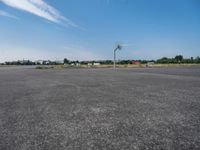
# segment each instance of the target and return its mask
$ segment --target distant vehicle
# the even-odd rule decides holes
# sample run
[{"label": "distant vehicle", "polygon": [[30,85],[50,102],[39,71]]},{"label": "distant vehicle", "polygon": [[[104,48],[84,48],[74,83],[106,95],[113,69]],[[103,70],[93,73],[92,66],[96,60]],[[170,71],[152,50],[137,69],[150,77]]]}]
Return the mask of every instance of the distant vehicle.
[{"label": "distant vehicle", "polygon": [[155,63],[153,62],[147,62],[145,66],[148,67],[153,67]]}]

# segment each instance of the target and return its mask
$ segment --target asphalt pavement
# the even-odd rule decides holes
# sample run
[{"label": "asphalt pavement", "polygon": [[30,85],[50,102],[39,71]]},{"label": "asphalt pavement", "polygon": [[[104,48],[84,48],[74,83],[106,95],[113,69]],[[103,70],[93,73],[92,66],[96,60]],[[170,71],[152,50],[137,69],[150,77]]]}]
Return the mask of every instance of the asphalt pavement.
[{"label": "asphalt pavement", "polygon": [[129,149],[153,149],[158,150],[162,149],[171,150],[179,150],[200,149],[200,68],[155,68],[111,69],[54,69],[40,70],[29,67],[0,67],[0,150],[60,150],[81,149],[85,150],[92,149],[114,149],[118,150]]}]

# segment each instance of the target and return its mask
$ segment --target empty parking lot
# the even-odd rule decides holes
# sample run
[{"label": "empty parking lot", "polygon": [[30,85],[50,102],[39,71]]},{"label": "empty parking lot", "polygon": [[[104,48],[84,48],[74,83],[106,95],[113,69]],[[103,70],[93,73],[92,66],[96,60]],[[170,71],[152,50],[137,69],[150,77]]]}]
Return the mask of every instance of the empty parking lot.
[{"label": "empty parking lot", "polygon": [[38,70],[31,67],[2,67],[0,70],[0,149],[5,150],[49,149],[53,150],[60,149],[151,149],[200,149],[200,68],[146,68],[124,69],[60,69]]}]

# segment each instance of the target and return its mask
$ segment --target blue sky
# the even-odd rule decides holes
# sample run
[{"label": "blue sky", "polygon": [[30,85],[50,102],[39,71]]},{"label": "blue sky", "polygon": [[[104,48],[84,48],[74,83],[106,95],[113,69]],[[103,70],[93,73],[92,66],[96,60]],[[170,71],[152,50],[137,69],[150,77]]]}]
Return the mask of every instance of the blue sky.
[{"label": "blue sky", "polygon": [[122,51],[118,52],[118,59],[156,59],[164,56],[173,57],[177,54],[181,54],[187,57],[196,56],[200,55],[200,0],[0,0],[0,62],[9,60],[28,59],[34,60],[41,59],[51,59],[53,60],[67,58],[74,60],[113,59],[113,50],[117,42],[125,45]]}]

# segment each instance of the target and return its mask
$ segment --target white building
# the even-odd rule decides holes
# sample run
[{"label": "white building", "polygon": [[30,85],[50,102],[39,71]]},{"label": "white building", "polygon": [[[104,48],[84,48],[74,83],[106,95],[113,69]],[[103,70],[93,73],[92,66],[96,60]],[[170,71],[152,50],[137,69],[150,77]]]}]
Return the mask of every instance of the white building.
[{"label": "white building", "polygon": [[94,66],[99,66],[101,64],[99,63],[93,63]]}]

